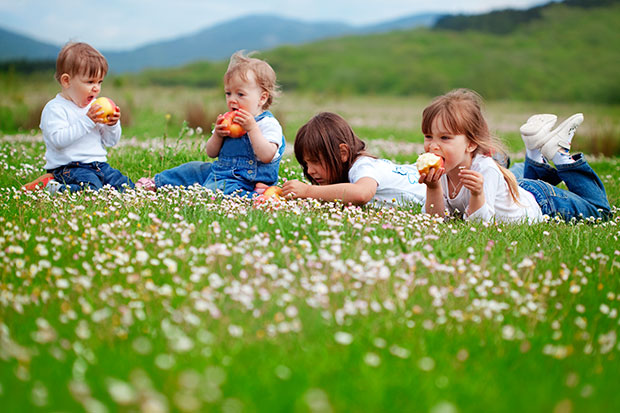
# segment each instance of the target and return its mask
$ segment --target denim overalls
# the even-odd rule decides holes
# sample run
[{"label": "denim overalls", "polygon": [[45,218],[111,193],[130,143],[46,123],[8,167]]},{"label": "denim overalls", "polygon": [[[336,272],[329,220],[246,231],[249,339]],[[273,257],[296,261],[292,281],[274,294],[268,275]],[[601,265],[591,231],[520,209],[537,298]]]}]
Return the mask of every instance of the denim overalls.
[{"label": "denim overalls", "polygon": [[[234,194],[242,196],[252,196],[255,185],[260,182],[269,185],[276,185],[278,178],[279,166],[285,147],[284,135],[276,159],[269,163],[265,163],[258,161],[251,145],[250,137],[246,134],[240,138],[225,137],[217,159],[214,163],[196,161],[187,163],[155,175],[154,179],[157,187],[166,185],[179,186],[190,186],[197,183],[211,190],[219,189],[225,194]],[[266,117],[274,117],[270,111],[265,111],[254,118],[258,122]]]}]

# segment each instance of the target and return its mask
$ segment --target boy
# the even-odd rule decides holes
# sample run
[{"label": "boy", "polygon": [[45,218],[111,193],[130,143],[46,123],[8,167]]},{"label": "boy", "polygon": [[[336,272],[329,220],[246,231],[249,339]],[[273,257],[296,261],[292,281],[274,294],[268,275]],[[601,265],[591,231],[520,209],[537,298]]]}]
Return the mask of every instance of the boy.
[{"label": "boy", "polygon": [[117,170],[108,165],[106,146],[115,146],[121,138],[120,109],[117,105],[115,113],[106,119],[100,116],[104,113],[100,106],[91,104],[101,92],[101,85],[108,70],[107,60],[95,49],[86,43],[67,43],[57,57],[55,78],[61,84],[61,92],[45,106],[42,113],[40,126],[46,147],[46,165],[47,173],[23,187],[27,190],[33,190],[43,186],[51,193],[69,191],[74,192],[86,188],[97,190],[108,184],[121,191],[125,185],[133,189],[133,182]]}]

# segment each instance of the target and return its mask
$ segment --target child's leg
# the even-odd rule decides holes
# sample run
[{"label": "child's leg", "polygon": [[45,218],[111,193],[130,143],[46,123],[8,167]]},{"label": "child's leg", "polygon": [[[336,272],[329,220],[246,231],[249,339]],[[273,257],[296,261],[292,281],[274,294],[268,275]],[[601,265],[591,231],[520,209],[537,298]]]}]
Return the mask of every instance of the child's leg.
[{"label": "child's leg", "polygon": [[195,161],[193,162],[189,162],[168,170],[166,170],[154,176],[154,180],[157,187],[168,185],[175,186],[183,186],[188,187],[194,184],[198,184],[203,185],[210,173],[212,164],[207,162]]},{"label": "child's leg", "polygon": [[52,172],[56,180],[61,184],[57,192],[63,192],[67,190],[71,192],[76,192],[86,188],[89,188],[95,191],[101,189],[103,184],[96,170],[89,164],[74,162],[67,165],[54,169]]},{"label": "child's leg", "polygon": [[572,155],[573,163],[561,164],[556,165],[558,175],[565,183],[570,192],[582,198],[596,210],[601,211],[589,216],[608,216],[610,211],[610,206],[603,183],[595,172],[586,161],[582,153]]},{"label": "child's leg", "polygon": [[563,180],[559,176],[556,169],[547,163],[539,162],[533,160],[526,156],[525,161],[523,167],[523,178],[526,179],[541,180],[555,186]]},{"label": "child's leg", "polygon": [[97,163],[100,169],[103,177],[103,184],[109,184],[117,190],[122,192],[126,186],[130,188],[134,188],[134,184],[128,177],[124,176],[121,172],[116,169],[112,168],[108,163]]},{"label": "child's leg", "polygon": [[559,216],[568,221],[574,218],[578,219],[592,217],[608,218],[609,209],[600,211],[597,206],[590,202],[588,198],[582,197],[575,193],[559,188],[541,180],[525,179],[519,179],[519,186],[533,194],[540,207],[543,214],[550,216]]}]

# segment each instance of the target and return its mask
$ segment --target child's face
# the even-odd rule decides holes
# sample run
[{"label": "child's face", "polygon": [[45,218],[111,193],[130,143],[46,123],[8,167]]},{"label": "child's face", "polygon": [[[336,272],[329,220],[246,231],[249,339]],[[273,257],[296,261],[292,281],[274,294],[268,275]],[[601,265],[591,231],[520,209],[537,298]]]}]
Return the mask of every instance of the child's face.
[{"label": "child's face", "polygon": [[60,79],[62,90],[61,95],[66,98],[72,101],[81,108],[88,106],[93,100],[97,98],[100,92],[104,76],[99,74],[95,76],[91,77],[87,75],[77,75],[71,76],[65,72]]},{"label": "child's face", "polygon": [[307,167],[307,172],[313,179],[319,185],[326,185],[330,184],[330,178],[327,170],[324,164],[321,160],[313,159],[308,159],[307,157],[303,157]]},{"label": "child's face", "polygon": [[255,75],[252,71],[248,71],[247,76],[247,81],[245,81],[238,75],[234,76],[227,82],[225,86],[226,102],[229,110],[243,109],[249,112],[254,116],[259,115],[263,110],[263,106],[268,98],[268,93],[262,90],[259,86],[256,81]]},{"label": "child's face", "polygon": [[444,167],[448,173],[460,166],[471,167],[472,154],[476,147],[466,136],[461,134],[457,135],[450,133],[440,117],[436,117],[433,121],[430,134],[425,135],[424,142],[424,147],[426,152],[430,152],[442,157],[444,160]]}]

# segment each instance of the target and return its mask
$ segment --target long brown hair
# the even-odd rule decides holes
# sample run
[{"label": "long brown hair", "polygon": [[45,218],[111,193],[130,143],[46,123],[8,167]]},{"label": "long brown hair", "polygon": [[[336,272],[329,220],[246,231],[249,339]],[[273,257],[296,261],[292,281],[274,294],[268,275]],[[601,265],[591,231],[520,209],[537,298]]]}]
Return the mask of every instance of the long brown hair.
[{"label": "long brown hair", "polygon": [[[295,157],[302,167],[305,175],[313,184],[317,184],[308,173],[307,160],[314,162],[322,162],[329,176],[329,184],[348,182],[348,173],[355,160],[361,155],[370,156],[366,151],[366,145],[354,132],[346,120],[337,114],[329,112],[321,112],[312,118],[300,128],[296,135],[294,146]],[[345,144],[348,152],[347,160],[342,162],[340,144]]]},{"label": "long brown hair", "polygon": [[[424,135],[431,134],[433,121],[439,117],[452,134],[459,135],[464,135],[473,143],[478,146],[472,155],[480,154],[491,157],[494,152],[505,152],[503,143],[490,132],[488,125],[482,113],[482,98],[474,91],[467,89],[456,89],[434,99],[429,106],[423,110],[422,131]],[[498,164],[500,170],[508,186],[510,194],[514,202],[518,203],[519,198],[518,191],[518,185],[515,177],[510,171]]]}]

